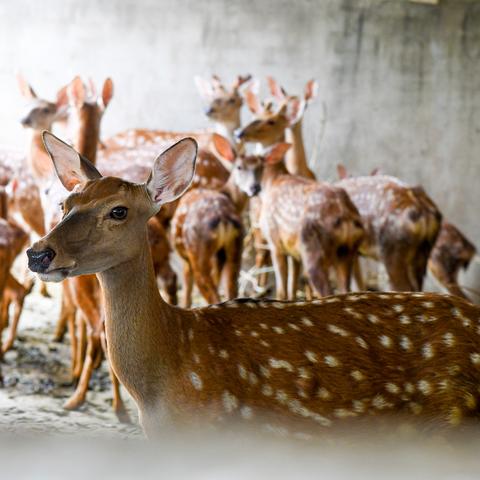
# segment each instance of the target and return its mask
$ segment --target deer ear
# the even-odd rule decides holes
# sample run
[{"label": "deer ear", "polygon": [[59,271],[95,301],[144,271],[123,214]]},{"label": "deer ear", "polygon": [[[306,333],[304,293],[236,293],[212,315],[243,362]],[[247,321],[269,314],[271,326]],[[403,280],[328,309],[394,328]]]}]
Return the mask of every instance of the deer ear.
[{"label": "deer ear", "polygon": [[314,79],[310,79],[307,83],[305,87],[304,97],[305,101],[309,102],[310,101],[314,99],[317,95],[318,91],[318,84]]},{"label": "deer ear", "polygon": [[76,185],[95,179],[101,178],[102,176],[91,162],[80,155],[75,149],[64,142],[48,131],[44,131],[42,135],[44,144],[47,151],[53,162],[57,176],[63,185],[68,191],[72,191]]},{"label": "deer ear", "polygon": [[274,145],[265,151],[264,156],[266,164],[273,165],[283,160],[285,154],[289,149],[292,145],[289,143],[282,142]]},{"label": "deer ear", "polygon": [[274,97],[278,100],[284,100],[286,97],[286,93],[274,78],[270,76],[267,76],[267,81],[269,89],[273,97]]},{"label": "deer ear", "polygon": [[105,110],[110,102],[113,96],[113,82],[111,78],[107,78],[104,83],[102,91],[101,103],[101,107]]},{"label": "deer ear", "polygon": [[218,155],[224,159],[230,162],[235,162],[236,154],[235,150],[228,139],[227,139],[221,135],[214,133],[212,137],[213,144]]},{"label": "deer ear", "polygon": [[85,86],[83,82],[79,76],[76,76],[72,81],[67,87],[67,92],[69,101],[71,105],[79,109],[83,106],[86,96]]},{"label": "deer ear", "polygon": [[21,95],[25,98],[29,100],[32,100],[37,97],[36,93],[30,85],[20,73],[18,73],[17,76],[17,81]]},{"label": "deer ear", "polygon": [[156,158],[154,164],[150,177],[147,182],[146,186],[152,200],[157,206],[173,201],[182,195],[189,186],[193,178],[195,170],[195,164],[198,147],[197,142],[192,138],[184,138],[166,150]]},{"label": "deer ear", "polygon": [[286,115],[290,124],[290,125],[294,125],[302,119],[305,112],[306,105],[306,101],[295,97],[295,98],[290,99],[286,105]]},{"label": "deer ear", "polygon": [[195,76],[194,79],[195,84],[201,97],[205,100],[211,100],[213,96],[213,90],[212,85],[208,81],[203,78],[199,76]]}]

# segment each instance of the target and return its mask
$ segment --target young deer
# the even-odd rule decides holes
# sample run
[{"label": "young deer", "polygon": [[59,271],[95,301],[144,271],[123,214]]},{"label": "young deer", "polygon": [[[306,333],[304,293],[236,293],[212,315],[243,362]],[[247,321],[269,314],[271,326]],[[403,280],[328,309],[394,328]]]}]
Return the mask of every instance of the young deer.
[{"label": "young deer", "polygon": [[45,281],[58,281],[78,275],[97,273],[105,300],[105,321],[108,350],[114,371],[137,403],[143,428],[150,435],[165,425],[241,421],[271,429],[288,424],[312,433],[362,417],[406,415],[429,424],[454,425],[479,416],[478,393],[480,382],[480,338],[478,328],[480,309],[460,298],[434,294],[365,293],[335,296],[309,303],[287,303],[242,299],[191,311],[170,306],[161,299],[156,284],[146,230],[147,220],[157,213],[162,204],[177,199],[188,187],[194,173],[196,145],[193,139],[184,139],[163,153],[155,160],[150,179],[144,184],[134,184],[114,177],[104,177],[70,147],[46,131],[45,141],[60,179],[72,193],[64,202],[64,218],[51,232],[28,250],[29,267]]},{"label": "young deer", "polygon": [[172,221],[173,242],[177,251],[184,261],[184,293],[183,306],[189,308],[191,303],[193,280],[207,302],[211,304],[219,302],[218,284],[224,272],[226,283],[226,297],[231,299],[237,296],[238,278],[241,266],[244,232],[242,213],[249,197],[257,194],[260,189],[260,181],[261,161],[258,157],[239,154],[226,138],[213,133],[213,142],[218,153],[225,161],[230,163],[231,174],[225,185],[219,190],[194,189],[185,194],[181,199]]}]

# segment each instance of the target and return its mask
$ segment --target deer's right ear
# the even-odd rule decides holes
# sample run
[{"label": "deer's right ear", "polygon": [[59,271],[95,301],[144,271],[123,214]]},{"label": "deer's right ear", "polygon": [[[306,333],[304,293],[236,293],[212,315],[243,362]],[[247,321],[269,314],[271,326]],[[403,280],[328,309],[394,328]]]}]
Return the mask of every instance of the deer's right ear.
[{"label": "deer's right ear", "polygon": [[20,73],[17,73],[17,81],[21,95],[25,98],[29,100],[32,100],[37,97],[36,93],[30,85]]},{"label": "deer's right ear", "polygon": [[156,158],[154,164],[150,177],[147,182],[146,186],[152,200],[157,206],[173,201],[182,195],[192,182],[195,170],[195,164],[198,147],[197,142],[192,138],[184,138],[166,150]]},{"label": "deer's right ear", "polygon": [[212,139],[214,147],[219,156],[226,160],[230,162],[234,162],[236,157],[236,153],[234,149],[229,140],[221,135],[215,133],[212,135]]},{"label": "deer's right ear", "polygon": [[201,97],[205,100],[209,101],[213,98],[214,94],[212,86],[210,82],[199,76],[195,76],[194,79],[195,84]]},{"label": "deer's right ear", "polygon": [[267,150],[266,150],[264,154],[265,162],[270,165],[275,164],[279,162],[284,158],[285,154],[289,149],[292,145],[289,143],[282,142],[274,145]]},{"label": "deer's right ear", "polygon": [[76,185],[99,178],[102,176],[98,171],[93,164],[79,154],[75,149],[64,142],[48,131],[44,131],[42,135],[45,147],[54,164],[56,174],[63,185],[68,191],[72,191]]}]

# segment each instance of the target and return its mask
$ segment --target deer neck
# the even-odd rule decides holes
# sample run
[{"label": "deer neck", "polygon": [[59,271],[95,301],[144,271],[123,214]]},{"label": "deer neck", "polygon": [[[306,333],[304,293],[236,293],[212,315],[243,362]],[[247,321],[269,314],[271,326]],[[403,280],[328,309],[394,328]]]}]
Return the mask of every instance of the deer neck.
[{"label": "deer neck", "polygon": [[230,198],[236,209],[238,213],[242,213],[248,201],[248,197],[236,184],[233,178],[233,175],[231,174],[227,181],[221,189],[220,192],[226,195]]},{"label": "deer neck", "polygon": [[75,147],[78,152],[93,163],[95,164],[96,160],[97,149],[100,133],[100,118],[97,112],[93,111],[95,109],[86,109],[86,111],[81,111],[79,115],[78,122],[73,141]]},{"label": "deer neck", "polygon": [[225,137],[231,141],[235,141],[234,131],[241,127],[241,123],[240,112],[238,112],[236,118],[228,122],[217,122],[215,125],[215,132]]},{"label": "deer neck", "polygon": [[[146,227],[142,235],[142,247],[140,253],[130,260],[97,275],[100,282],[104,298],[105,326],[109,357],[113,370],[135,400],[141,410],[155,409],[162,398],[168,380],[169,372],[176,369],[175,364],[178,359],[180,328],[179,310],[166,304],[160,296],[155,278],[152,259],[147,239]],[[183,312],[182,318],[188,318],[188,312]]]},{"label": "deer neck", "polygon": [[46,151],[43,142],[41,130],[30,130],[30,137],[27,152],[27,164],[36,181],[41,183],[50,181],[53,173],[53,165]]},{"label": "deer neck", "polygon": [[302,120],[300,120],[285,131],[286,142],[291,143],[291,148],[287,151],[285,161],[288,172],[294,175],[297,175],[305,177],[311,177],[312,174],[307,164],[306,156],[303,139],[302,128]]},{"label": "deer neck", "polygon": [[268,192],[272,185],[276,179],[283,175],[288,175],[289,173],[285,165],[284,161],[280,161],[273,165],[266,165],[263,172],[261,185],[262,187],[262,192]]}]

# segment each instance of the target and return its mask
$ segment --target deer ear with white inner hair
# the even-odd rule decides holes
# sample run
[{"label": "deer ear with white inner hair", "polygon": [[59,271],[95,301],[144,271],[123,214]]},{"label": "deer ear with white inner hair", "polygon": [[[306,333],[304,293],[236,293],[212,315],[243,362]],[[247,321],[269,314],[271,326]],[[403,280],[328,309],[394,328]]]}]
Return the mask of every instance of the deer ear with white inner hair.
[{"label": "deer ear with white inner hair", "polygon": [[72,147],[64,142],[48,131],[44,131],[42,135],[45,147],[54,164],[56,174],[63,185],[68,191],[72,191],[76,185],[95,179],[101,178],[102,176],[92,163],[83,157]]},{"label": "deer ear with white inner hair", "polygon": [[155,160],[152,171],[146,185],[151,199],[158,207],[164,204],[175,200],[183,194],[188,188],[192,182],[195,170],[196,158],[198,147],[197,142],[192,138],[184,138],[159,155]]}]

